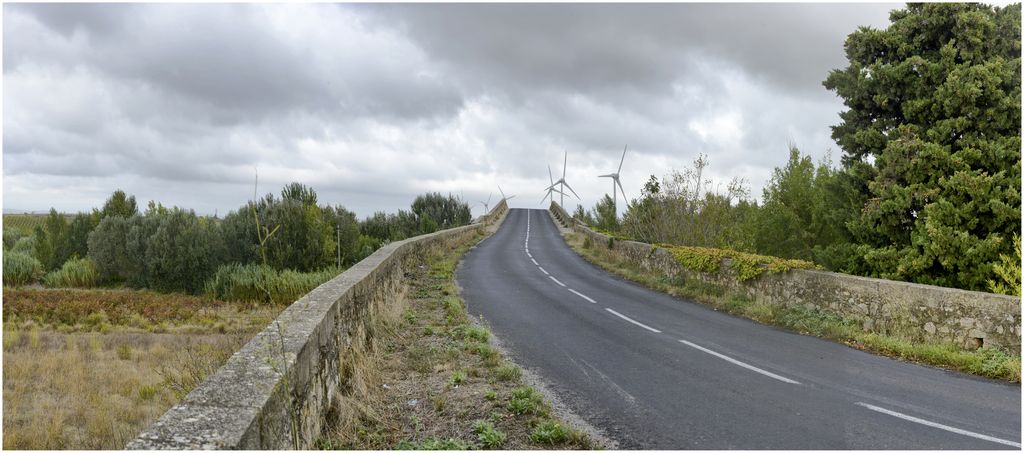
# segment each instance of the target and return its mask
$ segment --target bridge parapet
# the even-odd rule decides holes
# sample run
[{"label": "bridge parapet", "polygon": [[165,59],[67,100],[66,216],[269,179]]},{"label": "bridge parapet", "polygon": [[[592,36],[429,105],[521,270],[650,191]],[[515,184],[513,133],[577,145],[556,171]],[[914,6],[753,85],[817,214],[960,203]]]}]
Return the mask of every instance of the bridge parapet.
[{"label": "bridge parapet", "polygon": [[[575,232],[590,238],[595,247],[611,247],[609,251],[645,270],[674,278],[698,280],[761,302],[789,306],[803,306],[837,314],[860,323],[865,331],[900,335],[916,341],[949,341],[968,349],[980,346],[996,346],[1016,354],[1021,352],[1021,299],[1017,297],[814,270],[793,269],[783,273],[766,274],[756,279],[742,281],[737,278],[730,260],[724,259],[717,273],[698,272],[682,266],[667,250],[645,243],[623,240],[613,240],[608,236],[594,231],[579,222],[568,223]],[[551,210],[554,217],[566,217],[565,211],[553,203]]]},{"label": "bridge parapet", "polygon": [[325,418],[350,378],[355,359],[374,341],[374,320],[397,305],[396,300],[404,295],[404,269],[429,248],[447,247],[479,232],[503,217],[509,208],[503,200],[475,223],[390,243],[293,303],[263,330],[228,359],[226,363],[150,426],[128,445],[127,449],[309,449],[321,433]]}]

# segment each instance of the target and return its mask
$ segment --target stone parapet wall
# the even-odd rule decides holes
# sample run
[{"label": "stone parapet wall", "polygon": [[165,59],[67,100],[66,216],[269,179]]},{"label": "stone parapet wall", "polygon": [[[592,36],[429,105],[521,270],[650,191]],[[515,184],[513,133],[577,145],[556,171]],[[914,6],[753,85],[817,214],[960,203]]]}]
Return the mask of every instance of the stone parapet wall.
[{"label": "stone parapet wall", "polygon": [[453,246],[502,219],[509,208],[503,200],[476,223],[390,243],[331,280],[318,287],[289,306],[261,332],[230,357],[225,364],[149,427],[128,445],[128,449],[309,449],[321,433],[325,416],[353,373],[354,356],[366,350],[374,338],[373,321],[405,294],[404,270],[432,248]]},{"label": "stone parapet wall", "polygon": [[[594,247],[605,247],[644,270],[684,280],[694,279],[721,287],[732,293],[737,293],[765,303],[822,309],[861,323],[865,331],[898,335],[920,341],[951,341],[967,349],[981,345],[998,347],[1019,355],[1021,348],[1021,299],[1016,297],[813,270],[793,270],[777,274],[766,274],[751,281],[741,281],[736,278],[728,259],[724,260],[718,273],[705,273],[693,271],[680,265],[667,250],[641,242],[614,240],[606,235],[596,232],[577,222],[570,222],[574,231],[590,239]],[[553,203],[551,211],[554,217],[565,216],[565,211]]]}]

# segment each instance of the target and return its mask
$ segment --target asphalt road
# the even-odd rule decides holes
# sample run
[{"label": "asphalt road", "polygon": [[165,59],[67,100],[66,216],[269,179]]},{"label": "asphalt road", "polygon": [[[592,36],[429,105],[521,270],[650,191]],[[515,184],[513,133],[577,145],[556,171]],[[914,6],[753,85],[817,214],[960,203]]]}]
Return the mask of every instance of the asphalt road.
[{"label": "asphalt road", "polygon": [[608,273],[580,258],[564,241],[547,211],[512,209],[497,232],[468,253],[456,274],[471,315],[482,315],[517,363],[537,373],[570,409],[628,449],[1021,449],[1021,387],[871,355],[839,344],[770,327],[714,311],[702,305],[650,290]]}]

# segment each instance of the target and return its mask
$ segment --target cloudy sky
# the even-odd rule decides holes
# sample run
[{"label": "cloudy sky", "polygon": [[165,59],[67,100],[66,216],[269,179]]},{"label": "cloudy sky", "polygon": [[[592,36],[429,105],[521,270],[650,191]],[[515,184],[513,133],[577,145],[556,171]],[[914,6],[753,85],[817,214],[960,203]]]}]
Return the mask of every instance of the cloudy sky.
[{"label": "cloudy sky", "polygon": [[101,204],[113,189],[122,188],[136,197],[223,215],[252,197],[254,173],[258,167],[260,193],[275,192],[292,180],[313,186],[323,202],[344,205],[361,216],[408,207],[414,195],[433,190],[483,201],[501,185],[517,207],[539,207],[548,178],[547,164],[560,173],[564,151],[568,151],[567,179],[588,208],[610,190],[609,181],[595,176],[615,170],[624,145],[630,146],[621,175],[626,194],[635,198],[647,177],[687,167],[700,152],[709,155],[711,178],[724,182],[733,176],[745,178],[758,196],[773,168],[786,162],[788,142],[819,158],[830,149],[837,162],[840,151],[829,136],[843,103],[820,84],[830,69],[846,66],[842,42],[859,26],[885,27],[893,4],[425,5],[389,5],[3,4],[3,209],[81,211]]}]

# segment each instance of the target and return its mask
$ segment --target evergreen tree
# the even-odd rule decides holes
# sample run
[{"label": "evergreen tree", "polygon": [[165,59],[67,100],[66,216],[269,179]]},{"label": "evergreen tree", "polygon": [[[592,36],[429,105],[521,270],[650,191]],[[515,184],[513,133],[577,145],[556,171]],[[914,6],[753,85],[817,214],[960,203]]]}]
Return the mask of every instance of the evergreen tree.
[{"label": "evergreen tree", "polygon": [[864,203],[848,207],[857,214],[847,224],[866,273],[880,277],[980,290],[994,277],[993,265],[1001,254],[1013,254],[1011,237],[1020,230],[1020,146],[1021,99],[1020,4],[998,9],[980,4],[944,3],[940,4],[911,4],[890,14],[891,25],[885,30],[862,28],[848,36],[846,51],[849,67],[832,71],[823,85],[843,98],[848,110],[840,114],[842,122],[833,128],[833,138],[844,148],[844,169],[853,180],[847,185],[864,191],[848,199]]}]

